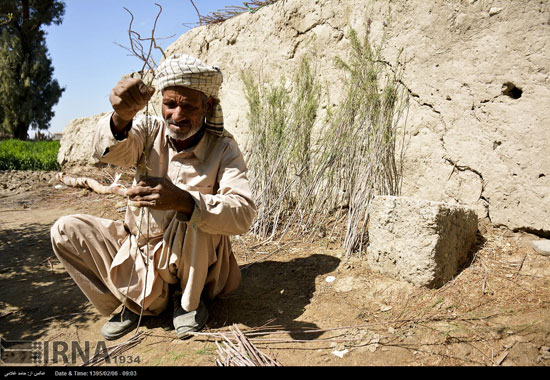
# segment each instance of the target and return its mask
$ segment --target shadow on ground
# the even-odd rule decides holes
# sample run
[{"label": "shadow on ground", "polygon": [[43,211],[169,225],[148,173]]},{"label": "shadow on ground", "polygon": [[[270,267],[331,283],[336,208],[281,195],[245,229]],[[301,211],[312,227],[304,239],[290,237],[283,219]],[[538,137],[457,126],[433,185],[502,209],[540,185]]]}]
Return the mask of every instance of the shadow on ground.
[{"label": "shadow on ground", "polygon": [[64,270],[54,269],[53,265],[58,263],[52,250],[50,240],[50,224],[31,223],[19,228],[5,229],[0,230],[0,335],[6,339],[19,339],[36,340],[47,332],[54,319],[58,321],[66,321],[67,325],[78,323],[85,323],[100,316],[85,313],[88,301]]},{"label": "shadow on ground", "polygon": [[[287,331],[294,331],[290,335],[295,339],[313,339],[319,336],[322,332],[305,334],[300,331],[318,329],[316,324],[295,320],[302,315],[314,294],[316,277],[335,270],[341,260],[333,256],[320,254],[314,254],[304,258],[296,258],[288,262],[268,261],[254,263],[241,268],[243,281],[239,289],[233,293],[207,302],[209,317],[207,324],[207,328],[219,328],[236,324],[245,325],[252,328],[256,327],[275,326],[279,329]],[[173,303],[169,303],[168,308],[157,317],[146,317],[143,324],[149,329],[160,328],[174,334],[172,321]]]},{"label": "shadow on ground", "polygon": [[[340,260],[334,256],[319,254],[313,254],[307,257],[294,259],[288,262],[266,261],[252,264],[242,270],[243,282],[239,290],[229,296],[214,300],[210,306],[210,319],[208,325],[212,327],[228,326],[234,323],[243,324],[250,327],[260,327],[269,324],[287,331],[292,331],[291,336],[295,339],[306,338],[300,331],[319,328],[313,323],[295,320],[301,316],[310,302],[315,290],[315,281],[317,277],[336,269]],[[312,339],[321,334],[308,333],[306,339]]]},{"label": "shadow on ground", "polygon": [[[85,324],[103,318],[98,314],[89,314],[89,302],[58,262],[51,248],[49,224],[32,223],[20,228],[4,229],[0,231],[0,335],[5,339],[16,339],[37,340],[48,331],[54,320],[64,325]],[[315,279],[319,276],[332,271],[338,266],[340,259],[319,253],[307,257],[294,259],[287,262],[267,261],[250,264],[242,270],[243,282],[240,288],[231,295],[216,299],[208,304],[210,315],[208,327],[216,328],[237,323],[252,327],[259,327],[268,324],[290,331],[295,330],[300,331],[317,328],[316,324],[297,320],[310,302],[315,290]],[[156,318],[148,318],[143,322],[148,329],[159,328],[172,331],[172,307]],[[296,339],[304,335],[297,332],[290,334]],[[315,338],[315,334],[308,333],[308,339]],[[55,263],[55,270],[50,263]]]}]

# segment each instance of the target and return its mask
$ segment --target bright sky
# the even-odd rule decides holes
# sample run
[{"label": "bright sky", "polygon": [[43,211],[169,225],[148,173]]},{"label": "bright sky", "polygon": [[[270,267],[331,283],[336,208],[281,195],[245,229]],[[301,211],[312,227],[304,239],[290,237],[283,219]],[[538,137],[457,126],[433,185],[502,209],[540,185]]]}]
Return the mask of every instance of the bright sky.
[{"label": "bright sky", "polygon": [[[65,90],[58,104],[54,107],[55,115],[51,122],[50,133],[62,132],[65,126],[74,118],[91,116],[111,109],[108,97],[111,89],[123,75],[141,69],[143,62],[118,45],[129,46],[128,28],[131,16],[123,7],[128,8],[134,15],[133,29],[143,37],[149,37],[159,8],[154,3],[160,4],[163,10],[158,21],[155,33],[155,37],[174,37],[158,41],[163,50],[198,23],[198,15],[189,0],[65,0],[66,6],[62,24],[46,27],[46,42],[54,69],[54,77]],[[228,6],[242,6],[243,0],[193,0],[199,11],[203,17],[213,11],[221,10]],[[29,131],[32,137],[35,132]]]}]

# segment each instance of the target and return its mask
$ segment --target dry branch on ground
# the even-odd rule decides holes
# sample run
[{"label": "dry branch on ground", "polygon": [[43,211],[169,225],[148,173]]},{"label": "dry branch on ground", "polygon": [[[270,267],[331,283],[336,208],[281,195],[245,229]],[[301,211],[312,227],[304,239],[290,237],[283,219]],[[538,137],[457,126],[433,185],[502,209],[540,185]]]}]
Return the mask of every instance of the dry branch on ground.
[{"label": "dry branch on ground", "polygon": [[68,186],[73,187],[79,187],[88,189],[93,191],[99,194],[116,194],[121,196],[126,197],[126,192],[127,190],[125,186],[118,184],[116,180],[111,184],[107,186],[103,185],[96,180],[88,177],[73,177],[62,172],[58,173],[56,177],[63,183]]}]

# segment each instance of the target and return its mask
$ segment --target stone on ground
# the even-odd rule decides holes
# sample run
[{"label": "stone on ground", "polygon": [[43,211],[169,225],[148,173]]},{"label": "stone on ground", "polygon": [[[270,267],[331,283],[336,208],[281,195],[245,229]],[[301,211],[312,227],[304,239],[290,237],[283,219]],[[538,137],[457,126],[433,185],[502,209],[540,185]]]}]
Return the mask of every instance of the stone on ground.
[{"label": "stone on ground", "polygon": [[541,255],[550,256],[550,240],[535,240],[533,241],[532,242],[532,246],[535,251]]},{"label": "stone on ground", "polygon": [[476,213],[471,209],[462,206],[407,197],[380,196],[374,198],[371,205],[369,228],[368,262],[371,268],[394,278],[407,281],[417,286],[440,287],[456,276],[467,261],[477,238],[478,220]]}]

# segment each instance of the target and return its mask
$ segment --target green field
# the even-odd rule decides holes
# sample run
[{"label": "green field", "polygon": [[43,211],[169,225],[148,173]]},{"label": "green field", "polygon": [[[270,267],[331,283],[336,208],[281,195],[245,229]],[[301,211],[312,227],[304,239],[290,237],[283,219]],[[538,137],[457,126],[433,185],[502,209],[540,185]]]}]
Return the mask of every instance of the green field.
[{"label": "green field", "polygon": [[60,170],[60,166],[57,161],[57,156],[60,145],[60,141],[25,141],[10,139],[0,141],[0,170]]}]

